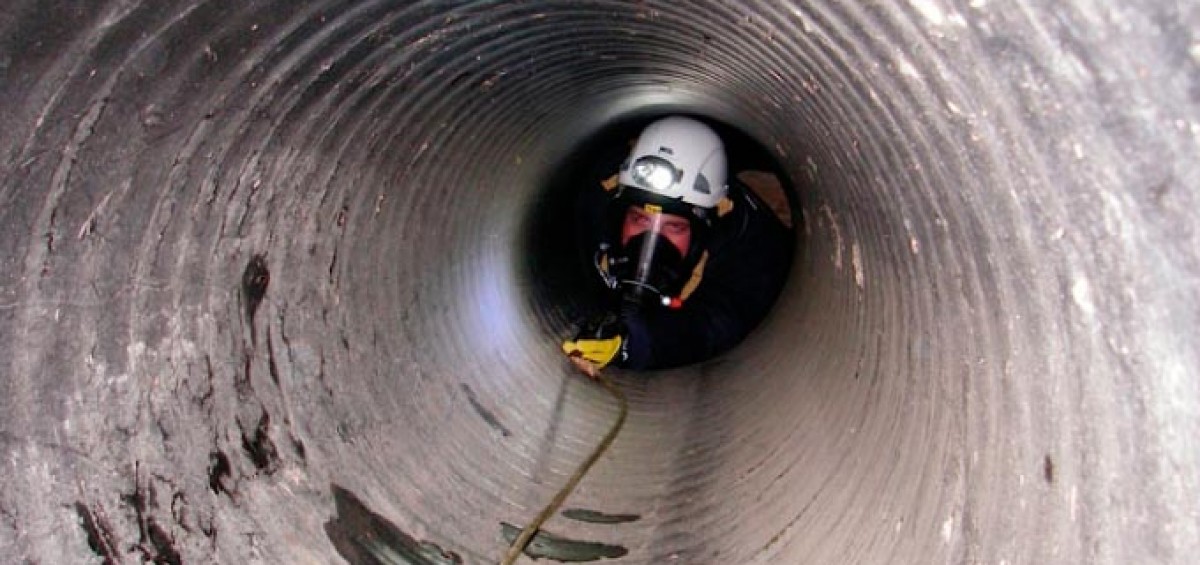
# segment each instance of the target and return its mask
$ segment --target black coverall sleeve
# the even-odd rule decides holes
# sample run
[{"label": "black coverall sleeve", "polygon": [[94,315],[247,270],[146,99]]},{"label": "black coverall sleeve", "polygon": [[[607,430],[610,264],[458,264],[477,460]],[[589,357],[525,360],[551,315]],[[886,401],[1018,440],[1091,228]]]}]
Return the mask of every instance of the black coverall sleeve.
[{"label": "black coverall sleeve", "polygon": [[634,369],[655,369],[679,366],[710,358],[729,349],[741,341],[765,315],[778,294],[788,267],[791,250],[790,232],[769,212],[761,208],[745,210],[735,221],[742,223],[732,227],[732,233],[723,241],[714,243],[700,285],[680,310],[654,309],[648,311],[625,313],[624,320],[628,330],[627,357],[622,366]]}]

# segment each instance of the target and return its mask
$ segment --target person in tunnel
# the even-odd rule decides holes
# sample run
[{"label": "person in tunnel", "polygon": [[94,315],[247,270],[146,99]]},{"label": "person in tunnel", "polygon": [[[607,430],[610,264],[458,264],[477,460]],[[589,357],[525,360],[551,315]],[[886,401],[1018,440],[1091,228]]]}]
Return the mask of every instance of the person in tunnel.
[{"label": "person in tunnel", "polygon": [[676,115],[655,121],[642,131],[616,175],[602,183],[593,259],[595,270],[607,291],[604,311],[582,323],[574,337],[562,343],[562,350],[590,375],[609,365],[638,370],[677,367],[711,358],[739,343],[765,315],[782,287],[791,252],[790,229],[752,188],[737,177],[728,178],[725,145],[715,130],[697,120]]}]

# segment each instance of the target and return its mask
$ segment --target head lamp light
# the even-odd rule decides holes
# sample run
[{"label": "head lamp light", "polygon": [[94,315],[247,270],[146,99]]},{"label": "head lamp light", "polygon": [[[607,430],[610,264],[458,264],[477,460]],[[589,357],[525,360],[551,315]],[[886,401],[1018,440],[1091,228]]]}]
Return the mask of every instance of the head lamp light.
[{"label": "head lamp light", "polygon": [[640,185],[656,191],[665,192],[681,178],[680,172],[666,159],[650,156],[639,158],[634,164],[631,172],[634,180]]}]

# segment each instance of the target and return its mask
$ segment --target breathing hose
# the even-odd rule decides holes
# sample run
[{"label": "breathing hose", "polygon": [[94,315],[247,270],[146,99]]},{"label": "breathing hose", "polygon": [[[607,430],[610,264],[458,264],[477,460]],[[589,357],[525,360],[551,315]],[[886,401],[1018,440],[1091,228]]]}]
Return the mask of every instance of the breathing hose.
[{"label": "breathing hose", "polygon": [[627,416],[628,408],[626,397],[611,380],[596,369],[584,370],[591,378],[597,381],[609,391],[618,402],[619,408],[618,417],[605,436],[586,460],[582,462],[567,482],[558,492],[551,502],[546,505],[533,521],[528,524],[510,546],[500,565],[512,565],[516,560],[539,529],[558,509],[594,464],[611,445],[620,431]]}]

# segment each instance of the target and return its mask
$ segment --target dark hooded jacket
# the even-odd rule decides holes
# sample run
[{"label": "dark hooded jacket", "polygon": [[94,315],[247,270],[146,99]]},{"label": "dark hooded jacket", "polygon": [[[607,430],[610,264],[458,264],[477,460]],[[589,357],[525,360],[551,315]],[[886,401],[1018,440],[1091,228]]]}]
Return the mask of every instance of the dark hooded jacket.
[{"label": "dark hooded jacket", "polygon": [[633,369],[656,369],[674,367],[708,359],[729,349],[741,341],[764,316],[778,295],[790,264],[792,233],[756,194],[736,178],[731,178],[728,197],[734,208],[715,222],[708,240],[708,256],[700,284],[679,309],[656,307],[626,309],[619,314],[627,333],[624,358],[617,365]]}]

